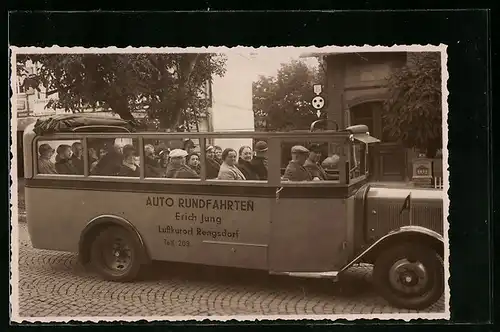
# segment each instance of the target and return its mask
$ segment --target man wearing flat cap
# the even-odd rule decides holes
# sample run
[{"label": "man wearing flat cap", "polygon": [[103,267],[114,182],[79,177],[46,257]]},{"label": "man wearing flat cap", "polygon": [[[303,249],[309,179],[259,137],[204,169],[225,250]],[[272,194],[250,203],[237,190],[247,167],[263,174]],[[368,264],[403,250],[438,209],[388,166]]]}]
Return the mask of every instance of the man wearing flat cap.
[{"label": "man wearing flat cap", "polygon": [[267,180],[268,176],[268,167],[267,152],[268,148],[267,143],[263,141],[260,141],[256,143],[254,148],[255,154],[250,163],[254,172],[255,172],[260,180]]},{"label": "man wearing flat cap", "polygon": [[180,149],[175,149],[170,152],[169,156],[170,158],[170,162],[167,168],[166,175],[167,178],[200,178],[196,171],[192,169],[185,164],[185,159],[188,155],[187,151]]},{"label": "man wearing flat cap", "polygon": [[170,161],[167,167],[166,173],[166,177],[169,178],[174,178],[174,177],[176,173],[184,162],[185,158],[188,154],[187,151],[180,149],[174,149],[170,151],[169,156]]},{"label": "man wearing flat cap", "polygon": [[307,158],[309,153],[308,149],[300,145],[296,145],[291,148],[292,159],[289,163],[286,168],[282,179],[292,181],[311,181],[312,178],[309,172],[304,168],[304,164]]},{"label": "man wearing flat cap", "polygon": [[312,144],[309,148],[309,154],[308,159],[304,162],[304,167],[311,175],[314,180],[327,180],[327,175],[325,171],[319,163],[321,156],[321,146],[318,144]]}]

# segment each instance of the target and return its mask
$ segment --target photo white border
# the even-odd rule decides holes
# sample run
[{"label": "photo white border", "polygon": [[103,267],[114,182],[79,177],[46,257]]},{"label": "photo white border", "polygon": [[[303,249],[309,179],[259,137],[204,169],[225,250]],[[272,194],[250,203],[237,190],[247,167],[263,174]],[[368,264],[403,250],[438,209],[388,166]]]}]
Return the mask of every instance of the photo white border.
[{"label": "photo white border", "polygon": [[[354,46],[298,47],[294,46],[280,47],[258,47],[188,47],[184,48],[174,47],[155,48],[149,47],[133,47],[119,48],[115,47],[97,48],[73,47],[21,47],[11,46],[11,82],[12,96],[10,100],[11,118],[11,150],[12,154],[10,176],[12,180],[11,193],[11,265],[11,292],[10,296],[11,312],[10,320],[17,323],[80,322],[132,322],[143,320],[150,322],[157,321],[195,321],[202,324],[206,319],[213,322],[236,321],[243,322],[281,320],[330,320],[333,324],[337,320],[377,319],[407,322],[416,319],[434,320],[441,319],[450,320],[449,257],[449,224],[448,217],[449,213],[448,126],[448,98],[449,92],[447,86],[449,75],[447,67],[447,44],[430,45]],[[17,82],[16,61],[16,54],[71,54],[78,53],[82,54],[97,53],[107,54],[116,53],[206,53],[246,52],[272,53],[291,48],[301,49],[302,53],[350,53],[357,52],[361,53],[372,52],[441,52],[442,90],[442,124],[443,144],[442,148],[443,164],[443,190],[445,194],[443,201],[443,236],[445,244],[444,250],[445,284],[444,296],[445,308],[444,313],[406,313],[370,314],[294,315],[246,315],[224,316],[121,316],[102,317],[98,316],[56,317],[20,317],[19,312],[19,242],[18,203],[17,162],[17,112],[13,110],[17,105],[16,86]]]}]

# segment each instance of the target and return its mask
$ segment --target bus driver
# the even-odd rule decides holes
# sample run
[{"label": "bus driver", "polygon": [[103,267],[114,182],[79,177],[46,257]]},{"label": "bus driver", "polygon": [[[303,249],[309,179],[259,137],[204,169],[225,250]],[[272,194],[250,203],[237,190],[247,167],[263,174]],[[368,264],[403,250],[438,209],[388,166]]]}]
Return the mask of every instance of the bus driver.
[{"label": "bus driver", "polygon": [[[313,180],[311,175],[304,166],[304,162],[305,163],[309,154],[309,150],[303,146],[297,145],[292,147],[291,151],[292,159],[289,163],[286,168],[282,179],[290,181],[309,181]],[[315,180],[319,180],[317,177]]]}]

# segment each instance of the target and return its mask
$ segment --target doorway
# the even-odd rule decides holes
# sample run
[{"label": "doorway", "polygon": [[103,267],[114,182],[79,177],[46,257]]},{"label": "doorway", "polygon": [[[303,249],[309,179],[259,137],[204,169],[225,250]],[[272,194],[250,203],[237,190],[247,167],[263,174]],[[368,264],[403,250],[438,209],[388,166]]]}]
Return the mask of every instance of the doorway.
[{"label": "doorway", "polygon": [[354,106],[350,107],[350,125],[355,125],[362,124],[368,126],[370,134],[375,137],[380,139],[381,143],[370,148],[370,158],[369,162],[370,172],[370,180],[375,181],[405,181],[407,172],[407,160],[406,149],[399,143],[397,138],[391,136],[388,132],[383,130],[384,124],[382,115],[383,107],[383,101],[371,101],[358,104]]}]

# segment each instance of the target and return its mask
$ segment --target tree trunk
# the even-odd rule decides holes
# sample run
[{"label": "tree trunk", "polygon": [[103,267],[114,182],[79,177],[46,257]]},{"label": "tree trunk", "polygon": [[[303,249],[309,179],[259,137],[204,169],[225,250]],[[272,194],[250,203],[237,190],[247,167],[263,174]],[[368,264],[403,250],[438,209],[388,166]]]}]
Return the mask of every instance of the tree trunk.
[{"label": "tree trunk", "polygon": [[173,125],[178,126],[182,120],[183,111],[187,108],[187,101],[186,97],[187,91],[187,86],[189,82],[190,78],[195,66],[199,55],[197,54],[185,54],[179,62],[179,83],[177,92],[177,96],[175,104],[177,113]]},{"label": "tree trunk", "polygon": [[437,150],[440,148],[440,144],[439,144],[436,142],[429,142],[428,147],[427,145],[426,157],[431,159],[435,158],[437,154]]},{"label": "tree trunk", "polygon": [[129,108],[128,101],[124,98],[118,98],[113,101],[114,102],[109,102],[109,103],[111,107],[112,111],[119,115],[121,119],[130,121],[135,119],[131,113],[130,109]]}]

